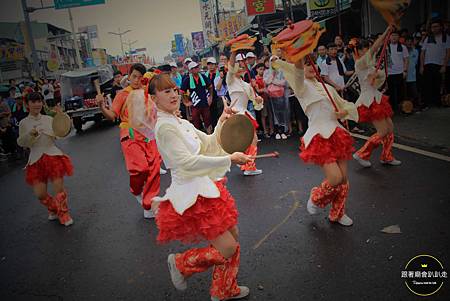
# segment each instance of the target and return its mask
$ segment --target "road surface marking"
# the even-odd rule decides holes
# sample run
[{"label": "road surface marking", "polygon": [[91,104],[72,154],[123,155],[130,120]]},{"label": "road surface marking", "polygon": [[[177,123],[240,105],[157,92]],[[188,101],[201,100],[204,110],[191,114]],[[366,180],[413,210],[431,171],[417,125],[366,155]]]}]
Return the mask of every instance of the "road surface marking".
[{"label": "road surface marking", "polygon": [[[436,159],[445,161],[450,162],[450,157],[444,155],[431,152],[408,146],[396,143],[395,144],[394,142],[393,147],[406,151],[430,157]],[[370,138],[368,137],[363,135],[352,133],[351,134],[352,136],[360,139],[367,140]]]},{"label": "road surface marking", "polygon": [[295,211],[297,209],[300,207],[300,201],[296,200],[298,201],[295,201],[291,208],[291,209],[286,217],[278,224],[273,228],[259,241],[253,246],[254,251],[255,250],[260,247],[262,243],[268,239],[276,230],[286,222]]}]

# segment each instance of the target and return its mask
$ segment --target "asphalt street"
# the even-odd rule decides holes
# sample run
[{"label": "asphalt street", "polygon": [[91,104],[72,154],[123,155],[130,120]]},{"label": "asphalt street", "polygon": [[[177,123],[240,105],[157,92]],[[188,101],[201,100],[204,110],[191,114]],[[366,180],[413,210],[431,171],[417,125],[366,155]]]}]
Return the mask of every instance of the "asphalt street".
[{"label": "asphalt street", "polygon": [[[416,296],[409,291],[401,278],[401,272],[411,258],[420,254],[434,255],[449,271],[450,194],[449,189],[450,163],[397,149],[394,155],[404,163],[399,167],[386,167],[378,163],[379,149],[374,155],[372,168],[364,169],[352,160],[349,164],[350,190],[346,213],[354,220],[354,225],[348,228],[328,223],[326,212],[311,217],[306,211],[306,203],[311,188],[322,181],[323,175],[318,167],[304,164],[298,157],[298,136],[285,141],[265,140],[260,143],[260,153],[276,150],[282,155],[277,159],[261,159],[256,163],[265,173],[255,177],[244,177],[234,165],[228,176],[228,187],[235,199],[240,213],[239,219],[241,252],[241,265],[238,282],[251,288],[249,300],[450,300],[450,282],[446,282],[437,294],[426,298]],[[117,128],[104,125],[90,128],[81,135],[73,134],[57,143],[71,157],[75,167],[75,174],[66,181],[71,211],[75,224],[67,228],[47,220],[46,211],[33,195],[30,187],[25,184],[23,165],[17,164],[0,177],[0,300],[209,300],[210,272],[190,278],[188,290],[182,293],[176,291],[171,283],[166,263],[168,253],[184,250],[188,247],[177,243],[156,245],[157,230],[153,221],[143,219],[142,210],[128,190],[128,180],[119,143]],[[389,225],[399,225],[402,234],[386,234],[379,231]],[[170,182],[170,176],[165,174],[162,178],[162,193]],[[356,140],[356,147],[362,146],[362,140]]]}]

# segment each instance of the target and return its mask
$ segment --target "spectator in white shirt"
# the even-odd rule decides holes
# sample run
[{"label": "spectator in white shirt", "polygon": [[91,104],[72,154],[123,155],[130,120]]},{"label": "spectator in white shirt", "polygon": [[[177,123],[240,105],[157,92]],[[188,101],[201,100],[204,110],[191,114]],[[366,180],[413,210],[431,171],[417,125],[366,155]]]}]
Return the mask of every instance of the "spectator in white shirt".
[{"label": "spectator in white shirt", "polygon": [[44,79],[44,85],[42,85],[42,92],[45,102],[48,106],[52,107],[55,105],[54,102],[54,88],[52,83],[50,83],[48,79]]},{"label": "spectator in white shirt", "polygon": [[316,64],[320,67],[322,63],[326,60],[327,56],[327,50],[325,45],[321,45],[317,48],[318,56],[316,62]]},{"label": "spectator in white shirt", "polygon": [[399,108],[399,104],[403,99],[404,81],[406,78],[408,67],[408,58],[409,54],[407,48],[403,45],[399,43],[399,32],[392,32],[390,39],[390,44],[389,44],[387,57],[388,61],[388,88],[387,92],[393,110],[397,112]]},{"label": "spectator in white shirt", "polygon": [[442,80],[442,76],[446,71],[450,56],[450,36],[443,34],[443,26],[441,21],[436,19],[431,22],[431,34],[424,40],[422,48],[420,73],[423,74],[423,101],[428,105],[432,104],[436,105],[440,105],[440,95]]},{"label": "spectator in white shirt", "polygon": [[342,95],[345,85],[344,77],[346,74],[351,75],[351,72],[346,71],[345,65],[342,60],[337,57],[337,45],[331,42],[328,46],[328,57],[320,64],[321,74],[324,78],[325,82],[326,82],[334,87],[338,93]]}]

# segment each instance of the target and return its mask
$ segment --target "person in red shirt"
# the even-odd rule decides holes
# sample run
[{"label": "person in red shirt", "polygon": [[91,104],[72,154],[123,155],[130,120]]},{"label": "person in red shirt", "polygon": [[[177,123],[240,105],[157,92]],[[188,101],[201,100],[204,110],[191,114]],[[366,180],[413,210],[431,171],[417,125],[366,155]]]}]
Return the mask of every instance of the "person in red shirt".
[{"label": "person in red shirt", "polygon": [[252,80],[252,84],[257,93],[264,99],[264,105],[261,111],[261,120],[265,138],[270,138],[271,133],[273,133],[273,121],[272,116],[269,110],[268,97],[265,83],[263,77],[264,72],[266,68],[265,67],[264,63],[258,63],[253,69],[256,70],[256,74],[255,79]]},{"label": "person in red shirt", "polygon": [[146,71],[146,67],[138,63],[132,65],[129,72],[129,77],[130,85],[126,88],[117,93],[113,101],[112,108],[108,109],[105,105],[105,99],[104,95],[97,95],[96,99],[105,117],[111,120],[120,119],[120,141],[126,165],[130,178],[130,190],[144,209],[144,218],[154,218],[154,214],[151,209],[152,198],[159,194],[160,186],[160,167],[161,161],[154,137],[148,137],[136,129],[130,126],[129,121],[129,114],[130,98],[128,97],[133,90],[143,89],[141,81]]}]

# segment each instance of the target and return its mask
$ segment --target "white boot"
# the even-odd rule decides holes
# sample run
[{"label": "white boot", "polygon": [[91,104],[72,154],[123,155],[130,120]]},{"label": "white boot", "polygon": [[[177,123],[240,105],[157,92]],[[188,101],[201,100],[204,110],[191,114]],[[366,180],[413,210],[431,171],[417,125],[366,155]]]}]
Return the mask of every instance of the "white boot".
[{"label": "white boot", "polygon": [[48,215],[48,219],[49,221],[53,221],[58,219],[58,216],[54,213],[49,213]]},{"label": "white boot", "polygon": [[238,295],[221,300],[216,297],[211,297],[211,301],[219,301],[232,300],[244,298],[248,296],[250,291],[250,290],[248,287],[244,286],[237,286],[240,288],[240,292]]},{"label": "white boot", "polygon": [[371,162],[367,160],[365,160],[361,158],[356,154],[358,153],[354,153],[353,156],[353,157],[361,166],[366,167],[371,167]]},{"label": "white boot", "polygon": [[350,218],[345,214],[337,221],[340,225],[347,226],[352,226],[353,224],[353,222],[351,218]]},{"label": "white boot", "polygon": [[138,195],[135,196],[135,197],[138,203],[142,206],[142,194]]},{"label": "white boot", "polygon": [[402,164],[402,162],[398,160],[394,159],[391,161],[386,161],[380,160],[381,165],[382,164],[394,166],[398,166]]},{"label": "white boot", "polygon": [[168,262],[168,266],[171,277],[172,282],[176,289],[182,291],[187,289],[187,282],[185,278],[181,273],[176,266],[175,258],[175,254],[169,254],[167,262]]},{"label": "white boot", "polygon": [[155,218],[155,214],[154,213],[151,209],[149,210],[145,210],[144,208],[144,218],[147,219],[151,219]]},{"label": "white boot", "polygon": [[307,210],[309,214],[314,215],[318,214],[321,208],[316,205],[312,202],[312,198],[311,195],[307,203]]},{"label": "white boot", "polygon": [[259,175],[263,173],[262,170],[257,169],[255,170],[248,170],[244,171],[244,176],[252,176]]}]

